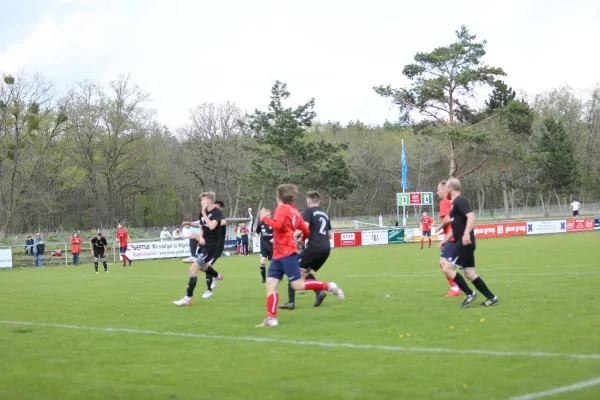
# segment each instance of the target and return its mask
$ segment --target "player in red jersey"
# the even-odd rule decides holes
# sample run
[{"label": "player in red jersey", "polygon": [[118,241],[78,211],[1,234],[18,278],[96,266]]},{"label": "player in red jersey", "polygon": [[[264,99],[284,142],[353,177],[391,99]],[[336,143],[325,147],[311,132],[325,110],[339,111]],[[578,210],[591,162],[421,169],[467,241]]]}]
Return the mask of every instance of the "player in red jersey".
[{"label": "player in red jersey", "polygon": [[117,228],[116,237],[119,241],[119,248],[120,254],[123,260],[123,266],[125,268],[127,260],[130,267],[133,261],[127,257],[126,252],[128,245],[131,241],[127,231],[123,227],[120,223]]},{"label": "player in red jersey", "polygon": [[293,235],[296,230],[302,230],[302,241],[310,235],[310,231],[299,212],[294,205],[297,194],[297,186],[290,184],[282,184],[277,187],[277,202],[278,206],[275,211],[273,220],[268,216],[268,212],[264,207],[260,212],[260,217],[262,221],[273,228],[273,258],[270,264],[266,280],[267,300],[267,318],[256,327],[272,327],[278,325],[277,317],[278,299],[277,287],[285,274],[288,278],[290,284],[294,290],[322,290],[329,291],[341,299],[344,300],[344,292],[333,282],[327,283],[314,280],[304,282],[301,275],[297,245]]},{"label": "player in red jersey", "polygon": [[[439,226],[435,230],[435,232],[439,232],[443,230],[444,236],[447,237],[451,233],[450,214],[452,203],[448,196],[447,181],[444,180],[439,183],[437,187],[437,194],[440,198],[440,206],[439,211],[441,222]],[[443,264],[447,258],[451,253],[455,243],[453,237],[450,240],[442,250],[440,256],[440,268],[443,268]],[[461,295],[461,290],[453,280],[446,275],[446,278],[451,288],[449,292],[444,297],[452,297]]]},{"label": "player in red jersey", "polygon": [[420,222],[422,234],[421,239],[421,249],[423,249],[425,236],[428,236],[429,240],[428,241],[428,247],[431,248],[432,241],[431,236],[431,229],[434,222],[432,218],[428,216],[426,212],[423,212]]}]

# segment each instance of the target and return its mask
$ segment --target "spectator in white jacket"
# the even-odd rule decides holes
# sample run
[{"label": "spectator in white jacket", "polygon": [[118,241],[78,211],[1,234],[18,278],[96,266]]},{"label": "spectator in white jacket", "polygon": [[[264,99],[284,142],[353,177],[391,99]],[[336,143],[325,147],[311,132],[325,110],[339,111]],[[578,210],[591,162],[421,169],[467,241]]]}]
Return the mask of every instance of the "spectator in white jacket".
[{"label": "spectator in white jacket", "polygon": [[183,238],[185,239],[189,239],[190,233],[190,226],[185,224],[182,230]]},{"label": "spectator in white jacket", "polygon": [[162,232],[161,230],[160,237],[161,241],[166,241],[171,240],[171,235],[166,226],[164,226]]}]

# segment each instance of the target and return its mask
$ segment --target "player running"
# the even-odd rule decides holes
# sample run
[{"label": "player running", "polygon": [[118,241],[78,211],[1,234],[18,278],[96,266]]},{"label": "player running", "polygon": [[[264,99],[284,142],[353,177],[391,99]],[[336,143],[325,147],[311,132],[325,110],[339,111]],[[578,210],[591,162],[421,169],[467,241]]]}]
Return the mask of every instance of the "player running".
[{"label": "player running", "polygon": [[[464,274],[487,299],[481,304],[484,306],[493,306],[498,304],[499,300],[489,289],[481,277],[479,277],[475,271],[475,258],[474,253],[476,248],[475,237],[473,230],[475,222],[475,216],[466,198],[461,195],[461,185],[459,179],[453,178],[447,182],[448,190],[452,200],[452,205],[450,213],[451,227],[452,228],[451,235],[456,238],[455,245],[443,267],[444,272],[449,278],[453,279],[456,283],[465,293],[466,297],[460,308],[466,308],[477,298],[477,292],[471,290],[461,275],[453,268],[457,266],[464,271]],[[444,248],[450,240],[446,238],[440,244],[440,248]]]},{"label": "player running", "polygon": [[422,212],[422,219],[421,217],[420,224],[422,233],[421,240],[421,247],[419,248],[423,249],[424,245],[424,240],[427,235],[428,239],[428,247],[431,248],[432,241],[431,234],[431,229],[434,222],[432,218],[428,216],[426,212]]},{"label": "player running", "polygon": [[215,206],[215,194],[212,192],[204,192],[200,196],[202,207],[201,217],[199,223],[193,223],[185,221],[181,224],[200,227],[200,233],[192,233],[189,239],[194,239],[200,246],[197,256],[189,270],[190,277],[185,297],[172,303],[179,306],[192,304],[192,299],[197,282],[197,275],[200,270],[205,272],[215,278],[211,285],[210,289],[214,289],[223,277],[213,267],[219,245],[220,225],[222,218],[221,210]]},{"label": "player running", "polygon": [[[455,244],[455,240],[451,236],[450,213],[452,202],[449,198],[447,187],[447,180],[442,180],[437,187],[437,194],[440,199],[439,213],[441,221],[440,225],[434,231],[438,233],[443,230],[444,237],[450,237],[446,244],[441,251],[439,263],[441,269],[443,270],[443,266],[446,260],[450,256]],[[462,293],[460,288],[458,286],[450,277],[446,276],[446,278],[451,288],[445,296],[446,297],[453,297],[458,296]]]},{"label": "player running", "polygon": [[[225,241],[227,226],[227,220],[225,216],[223,216],[220,223],[219,234],[219,244],[214,258],[210,264],[211,266],[215,263],[218,258],[222,256],[224,249]],[[213,277],[206,271],[206,278],[207,290],[203,293],[202,298],[210,298],[213,294],[212,289]],[[219,200],[215,202],[215,207],[222,211],[224,207],[223,201]]]},{"label": "player running", "polygon": [[[260,271],[262,279],[262,283],[266,283],[266,261],[271,261],[273,256],[273,229],[268,225],[260,218],[255,232],[257,238],[260,234]],[[271,211],[267,209],[265,211],[267,217],[271,218]]]},{"label": "player running", "polygon": [[128,232],[124,228],[121,224],[119,224],[116,233],[116,237],[119,241],[119,251],[121,256],[123,260],[123,266],[125,268],[127,260],[130,267],[133,261],[126,256],[127,247],[131,242]]},{"label": "player running", "polygon": [[92,238],[91,245],[92,255],[94,259],[94,264],[96,275],[98,272],[98,259],[101,257],[105,273],[108,273],[108,269],[107,265],[106,256],[107,242],[106,238],[102,237],[102,233],[98,232],[96,237]]},{"label": "player running", "polygon": [[[306,201],[308,207],[303,214],[303,219],[308,225],[310,234],[306,243],[306,248],[301,254],[299,260],[302,277],[307,281],[316,280],[312,272],[317,272],[324,264],[328,258],[331,250],[330,241],[332,235],[330,219],[328,215],[320,207],[320,196],[318,192],[314,191],[308,192]],[[288,282],[288,303],[279,306],[279,308],[293,310],[295,307],[295,291]],[[327,295],[326,291],[315,290],[316,297],[314,307],[320,306]],[[298,237],[302,234],[298,231],[294,234]]]},{"label": "player running", "polygon": [[297,186],[290,184],[283,184],[278,186],[276,196],[278,206],[273,219],[269,218],[264,207],[260,212],[260,218],[267,224],[273,228],[273,259],[269,267],[266,283],[267,299],[267,318],[256,327],[273,327],[278,325],[277,315],[278,301],[277,287],[285,274],[288,278],[293,290],[323,290],[331,292],[342,300],[344,299],[344,293],[334,282],[328,283],[314,280],[302,282],[297,247],[293,236],[296,230],[302,230],[302,240],[310,235],[310,231],[296,208],[293,204],[297,195]]}]

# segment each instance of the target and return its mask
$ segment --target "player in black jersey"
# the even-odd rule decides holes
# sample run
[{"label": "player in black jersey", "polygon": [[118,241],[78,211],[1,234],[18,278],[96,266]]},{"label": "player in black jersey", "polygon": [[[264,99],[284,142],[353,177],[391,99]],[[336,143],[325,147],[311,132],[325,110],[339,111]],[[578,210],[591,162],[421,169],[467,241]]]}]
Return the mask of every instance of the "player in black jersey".
[{"label": "player in black jersey", "polygon": [[201,228],[200,233],[194,233],[190,235],[190,239],[196,239],[200,246],[196,259],[189,270],[190,276],[186,294],[183,298],[174,302],[177,306],[187,305],[191,305],[194,291],[197,281],[197,275],[199,270],[204,271],[211,276],[217,279],[212,282],[210,289],[214,289],[223,277],[213,269],[214,261],[219,247],[220,227],[222,216],[221,210],[214,205],[215,195],[213,192],[205,192],[200,195],[202,210],[201,218],[199,223],[191,223],[184,220],[183,225],[188,224]]},{"label": "player in black jersey", "polygon": [[[326,212],[320,208],[320,196],[318,192],[310,190],[307,194],[307,208],[303,214],[303,218],[310,230],[310,234],[305,244],[305,249],[300,255],[299,261],[302,275],[305,280],[316,280],[312,272],[317,272],[324,265],[330,254],[331,249],[330,244],[330,240],[332,236],[330,219]],[[288,302],[278,307],[282,309],[295,309],[295,292],[288,283]],[[326,291],[315,291],[316,297],[314,307],[317,307],[321,305],[326,296]],[[296,232],[296,238],[300,232]]]},{"label": "player in black jersey", "polygon": [[455,270],[454,266],[457,266],[464,271],[465,277],[471,281],[474,285],[487,299],[482,305],[485,306],[493,306],[498,304],[499,300],[489,289],[483,280],[479,277],[475,271],[475,259],[474,254],[476,247],[475,237],[473,230],[475,222],[475,216],[466,198],[461,195],[461,183],[457,178],[451,178],[447,184],[452,203],[450,214],[451,226],[452,230],[439,245],[442,249],[451,237],[455,237],[455,245],[443,267],[444,273],[455,282],[463,291],[467,295],[460,308],[468,307],[477,297],[477,292],[471,290],[461,275]]},{"label": "player in black jersey", "polygon": [[[222,256],[224,249],[225,241],[227,226],[227,220],[225,216],[222,216],[219,229],[219,244],[217,248],[216,253],[213,259],[209,265],[211,266],[216,262],[218,258]],[[213,294],[212,289],[213,277],[206,271],[206,279],[207,289],[202,296],[202,298],[210,298]],[[214,203],[216,208],[222,211],[224,206],[223,201],[219,200]]]},{"label": "player in black jersey", "polygon": [[102,233],[98,232],[96,237],[91,240],[91,244],[92,254],[94,261],[95,272],[98,273],[98,259],[101,257],[105,273],[108,273],[108,269],[107,265],[106,256],[107,242],[106,238],[102,237]]},{"label": "player in black jersey", "polygon": [[[271,261],[273,254],[273,231],[272,227],[263,222],[262,218],[257,225],[255,232],[256,236],[260,235],[260,271],[262,279],[262,283],[266,283],[266,260]],[[267,217],[271,218],[271,211],[266,209]]]}]

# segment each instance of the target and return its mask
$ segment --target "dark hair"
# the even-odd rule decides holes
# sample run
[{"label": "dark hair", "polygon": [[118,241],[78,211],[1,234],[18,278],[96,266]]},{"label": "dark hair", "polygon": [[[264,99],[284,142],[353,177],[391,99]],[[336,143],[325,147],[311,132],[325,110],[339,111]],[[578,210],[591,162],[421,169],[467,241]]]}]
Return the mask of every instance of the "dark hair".
[{"label": "dark hair", "polygon": [[224,202],[220,200],[218,200],[213,203],[216,205],[220,205],[218,206],[224,207]]},{"label": "dark hair", "polygon": [[312,203],[319,203],[320,201],[320,194],[316,191],[309,191],[307,194],[307,198],[311,200]]}]

